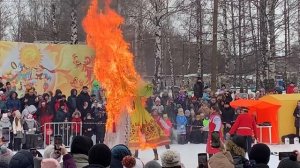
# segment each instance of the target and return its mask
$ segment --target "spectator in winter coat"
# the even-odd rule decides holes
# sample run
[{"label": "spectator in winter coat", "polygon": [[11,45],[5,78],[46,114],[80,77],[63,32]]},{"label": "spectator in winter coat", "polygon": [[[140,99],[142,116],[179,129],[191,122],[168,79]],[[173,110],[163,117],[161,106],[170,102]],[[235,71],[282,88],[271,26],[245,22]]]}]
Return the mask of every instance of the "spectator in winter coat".
[{"label": "spectator in winter coat", "polygon": [[71,146],[71,150],[70,150],[77,167],[78,168],[83,168],[83,167],[88,165],[88,153],[90,149],[91,149],[93,145],[93,141],[88,137],[82,136],[75,136],[72,142]]},{"label": "spectator in winter coat", "polygon": [[153,95],[148,98],[147,99],[146,104],[146,108],[148,112],[151,112],[154,105],[155,100],[155,96]]},{"label": "spectator in winter coat", "polygon": [[167,104],[165,108],[165,111],[172,123],[175,124],[176,122],[177,111],[176,106],[173,99],[171,97],[167,102]]},{"label": "spectator in winter coat", "polygon": [[12,126],[9,118],[7,113],[4,113],[1,118],[0,123],[0,135],[2,135],[2,129],[5,128],[9,128],[9,130],[12,130]]},{"label": "spectator in winter coat", "polygon": [[91,110],[91,106],[90,106],[88,101],[85,101],[83,104],[83,106],[81,112],[82,116],[81,114],[81,118],[83,121],[86,117],[87,113],[91,113],[92,109]]},{"label": "spectator in winter coat", "polygon": [[32,87],[28,92],[29,93],[26,93],[23,99],[23,106],[24,106],[28,105],[26,106],[34,105],[37,109],[38,105],[38,101],[39,103],[37,96],[35,95],[35,91]]},{"label": "spectator in winter coat", "polygon": [[299,136],[300,121],[300,101],[298,101],[297,105],[294,111],[293,115],[295,118],[295,124],[294,124],[296,128],[296,135]]},{"label": "spectator in winter coat", "polygon": [[295,85],[292,81],[288,86],[287,89],[286,93],[288,94],[292,94],[295,93],[294,90],[296,86]]},{"label": "spectator in winter coat", "polygon": [[107,119],[107,115],[105,111],[99,111],[99,112],[95,114],[95,128],[96,140],[96,144],[99,143],[103,143],[104,141],[106,129],[106,124],[105,126]]},{"label": "spectator in winter coat", "polygon": [[72,127],[73,132],[77,135],[80,135],[82,124],[81,126],[82,122],[81,117],[81,113],[77,110],[76,109],[74,113],[73,113],[71,122],[73,122]]},{"label": "spectator in winter coat", "polygon": [[[89,154],[89,165],[84,167],[85,168],[104,168],[110,166],[111,160],[112,155],[110,149],[104,144],[96,144],[90,149]],[[99,157],[100,156],[102,157]]]},{"label": "spectator in winter coat", "polygon": [[[53,114],[50,109],[49,103],[45,102],[47,101],[42,101],[40,106],[37,112],[38,114],[41,127],[41,130],[45,131],[44,130],[44,125],[45,123],[49,123],[53,122],[54,115]],[[50,143],[50,139],[52,131],[53,131],[51,126],[49,125],[47,125],[46,131],[46,135],[43,136],[46,136],[46,144],[49,145]]]},{"label": "spectator in winter coat", "polygon": [[34,168],[34,165],[33,156],[30,152],[25,150],[22,150],[18,152],[11,158],[9,165],[9,168]]},{"label": "spectator in winter coat", "polygon": [[4,101],[2,96],[0,96],[0,114],[3,113],[5,113],[7,111],[6,102]]},{"label": "spectator in winter coat", "polygon": [[33,114],[29,114],[25,117],[25,121],[23,125],[24,130],[26,133],[25,137],[26,139],[26,143],[24,148],[23,146],[23,149],[27,149],[34,148],[37,146],[37,143],[35,134],[37,130],[38,126],[37,122],[35,120],[32,115]]},{"label": "spectator in winter coat", "polygon": [[[69,111],[68,106],[66,99],[66,96],[64,95],[62,95],[61,98],[56,100],[55,105],[55,111],[57,111],[60,106],[60,105],[63,101],[65,109],[68,111]],[[71,114],[70,115],[71,117]]]},{"label": "spectator in winter coat", "polygon": [[9,98],[6,103],[7,109],[11,111],[11,112],[15,110],[19,110],[20,112],[21,108],[21,103],[19,99],[18,98],[18,94],[15,92],[11,92],[11,96],[10,94]]},{"label": "spectator in winter coat", "polygon": [[256,144],[251,148],[251,152],[249,154],[249,160],[254,160],[256,163],[255,168],[269,168],[268,164],[270,159],[271,152],[269,147],[267,145],[263,144]]},{"label": "spectator in winter coat", "polygon": [[[77,109],[78,109],[82,114],[84,110],[84,102],[87,102],[90,107],[91,102],[89,101],[91,100],[90,96],[88,92],[88,88],[87,86],[83,86],[81,93],[79,94],[76,100]],[[85,117],[84,114],[81,115],[84,117]]]},{"label": "spectator in winter coat", "polygon": [[240,168],[252,168],[254,163],[252,163],[248,160],[245,158],[246,152],[246,146],[244,138],[246,137],[236,135],[231,138],[231,140],[228,140],[226,143],[226,150],[229,151],[233,158],[234,163],[235,167]]},{"label": "spectator in winter coat", "polygon": [[193,88],[194,94],[194,95],[197,99],[201,99],[203,95],[203,84],[201,78],[202,77],[198,77],[196,83],[195,83]]},{"label": "spectator in winter coat", "polygon": [[210,168],[235,168],[234,164],[233,163],[233,159],[230,153],[231,152],[227,152],[224,147],[221,147],[225,145],[223,144],[221,144],[220,150],[221,151],[215,154],[209,159],[208,163]]},{"label": "spectator in winter coat", "polygon": [[[10,161],[14,154],[13,153],[13,152],[4,145],[0,145],[0,162],[1,163],[2,163],[6,164],[8,168],[8,165]],[[0,167],[2,168],[1,165],[2,164],[0,164]]]},{"label": "spectator in winter coat", "polygon": [[114,146],[111,150],[112,156],[110,166],[112,168],[123,168],[122,163],[123,158],[126,156],[130,156],[132,155],[130,149],[129,151],[128,147],[122,144],[121,144]]},{"label": "spectator in winter coat", "polygon": [[178,143],[181,144],[185,144],[186,136],[186,128],[187,120],[186,116],[185,116],[182,108],[180,108],[179,107],[178,112],[176,119],[177,129],[178,139]]},{"label": "spectator in winter coat", "polygon": [[15,115],[12,126],[13,130],[14,138],[14,150],[17,151],[21,150],[21,144],[23,137],[24,139],[23,134],[24,134],[23,123],[21,113],[17,110],[13,113],[15,113]]},{"label": "spectator in winter coat", "polygon": [[60,99],[62,98],[62,91],[59,89],[58,89],[55,91],[55,95],[52,97],[49,105],[50,105],[50,111],[54,113],[56,112],[55,107],[56,102]]},{"label": "spectator in winter coat", "polygon": [[84,119],[83,126],[83,135],[84,135],[90,138],[94,135],[95,129],[95,122],[90,113],[87,113],[87,117]]},{"label": "spectator in winter coat", "polygon": [[60,106],[58,110],[55,114],[55,117],[54,122],[64,122],[65,118],[68,117],[68,112],[66,111],[65,104],[66,103],[62,102],[61,101]]},{"label": "spectator in winter coat", "polygon": [[[246,148],[249,155],[251,149],[252,143],[253,138],[255,138],[257,137],[256,130],[256,123],[254,117],[250,114],[248,112],[248,108],[243,107],[241,110],[242,113],[237,117],[237,119],[227,135],[228,138],[228,135],[232,135],[236,134],[237,135],[244,136],[245,138],[245,143],[247,148]],[[253,136],[254,134],[254,137]]]},{"label": "spectator in winter coat", "polygon": [[201,143],[205,143],[204,142],[203,126],[204,114],[200,115],[196,115],[196,119],[197,120],[193,121],[190,132],[191,132],[190,138],[190,142],[193,143],[197,144]]},{"label": "spectator in winter coat", "polygon": [[68,108],[70,113],[73,114],[73,113],[77,107],[76,101],[77,97],[77,91],[76,89],[72,89],[70,95],[67,100],[67,102]]},{"label": "spectator in winter coat", "polygon": [[222,111],[222,114],[221,115],[224,128],[224,135],[225,135],[229,132],[234,120],[235,113],[234,109],[230,106],[229,102],[225,102],[224,107]]},{"label": "spectator in winter coat", "polygon": [[158,113],[161,117],[164,111],[164,107],[165,106],[161,105],[161,101],[159,97],[158,96],[155,100],[155,104],[152,108],[152,110],[157,110]]}]

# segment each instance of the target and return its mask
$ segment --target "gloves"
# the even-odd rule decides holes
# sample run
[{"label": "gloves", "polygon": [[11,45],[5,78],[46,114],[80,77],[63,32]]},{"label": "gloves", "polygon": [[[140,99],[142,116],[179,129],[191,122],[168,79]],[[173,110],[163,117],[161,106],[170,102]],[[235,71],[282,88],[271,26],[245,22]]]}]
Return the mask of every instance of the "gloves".
[{"label": "gloves", "polygon": [[220,139],[219,132],[215,131],[213,133],[212,131],[211,138],[211,147],[215,148],[219,148],[220,146],[220,142],[221,144]]}]

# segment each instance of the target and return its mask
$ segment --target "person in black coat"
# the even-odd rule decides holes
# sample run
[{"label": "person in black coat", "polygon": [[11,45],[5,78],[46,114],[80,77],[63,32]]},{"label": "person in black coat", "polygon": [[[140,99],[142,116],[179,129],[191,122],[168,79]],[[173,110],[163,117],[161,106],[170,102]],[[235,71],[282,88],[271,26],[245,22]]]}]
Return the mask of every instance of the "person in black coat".
[{"label": "person in black coat", "polygon": [[232,125],[235,119],[235,110],[230,106],[229,102],[225,102],[224,104],[224,108],[222,110],[222,114],[221,116],[224,127],[224,135],[229,132]]},{"label": "person in black coat", "polygon": [[72,89],[70,95],[67,99],[67,103],[69,111],[71,114],[71,116],[77,107],[77,101],[76,103],[77,95],[77,91],[76,89]]},{"label": "person in black coat", "polygon": [[81,92],[78,96],[76,100],[77,109],[82,113],[84,110],[84,102],[88,102],[89,108],[91,105],[91,98],[88,92],[88,88],[87,86],[83,86],[83,88]]},{"label": "person in black coat", "polygon": [[33,156],[29,151],[25,150],[20,150],[22,151],[17,152],[12,158],[10,161],[9,166],[9,168],[33,168],[34,166]]},{"label": "person in black coat", "polygon": [[198,76],[196,83],[195,83],[193,88],[194,94],[194,95],[197,99],[201,99],[203,95],[203,83],[200,76],[199,78]]},{"label": "person in black coat", "polygon": [[23,99],[22,105],[24,108],[27,104],[27,106],[33,105],[37,108],[38,107],[38,103],[39,101],[37,97],[34,92],[34,89],[31,89],[27,92],[29,93],[26,93]]},{"label": "person in black coat", "polygon": [[95,122],[91,115],[91,113],[87,113],[85,120],[84,118],[83,127],[83,135],[91,138],[94,134],[95,130]]},{"label": "person in black coat", "polygon": [[193,122],[191,126],[190,137],[190,142],[195,144],[204,143],[204,136],[202,128],[203,128],[203,120],[205,116],[203,115],[205,114],[200,115],[199,113],[197,116],[196,114],[196,120],[194,121]]},{"label": "person in black coat", "polygon": [[95,124],[96,141],[96,143],[103,143],[104,141],[106,130],[106,124],[105,126],[107,119],[107,115],[105,110],[102,111],[99,111],[99,112],[95,114],[95,120],[94,118]]},{"label": "person in black coat", "polygon": [[295,118],[295,123],[296,131],[296,135],[299,136],[300,121],[300,101],[298,101],[297,105],[294,111],[293,115]]}]

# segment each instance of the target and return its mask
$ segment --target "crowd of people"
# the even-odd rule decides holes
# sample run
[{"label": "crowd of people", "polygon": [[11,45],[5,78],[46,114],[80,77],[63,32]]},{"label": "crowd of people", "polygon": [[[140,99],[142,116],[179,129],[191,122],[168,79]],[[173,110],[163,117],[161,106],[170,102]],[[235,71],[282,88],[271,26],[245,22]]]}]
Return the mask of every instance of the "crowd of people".
[{"label": "crowd of people", "polygon": [[[82,134],[89,137],[96,136],[96,143],[103,143],[105,134],[105,125],[107,118],[105,105],[100,92],[92,94],[90,94],[87,86],[83,86],[82,91],[78,94],[76,89],[71,90],[70,96],[66,97],[61,90],[57,89],[54,94],[50,92],[38,94],[33,87],[28,87],[25,94],[23,97],[19,97],[16,91],[12,89],[10,82],[6,82],[6,85],[0,82],[0,109],[1,113],[0,118],[0,134],[4,128],[9,128],[10,132],[9,144],[9,148],[18,151],[21,149],[29,149],[37,146],[37,135],[47,136],[41,139],[46,139],[46,144],[49,145],[51,141],[51,137],[57,134],[61,134],[64,132],[69,132],[69,134],[64,133],[64,142],[68,143],[70,135],[78,135]],[[45,127],[45,123],[66,123],[69,122],[73,124],[60,125],[56,127],[49,125]]]},{"label": "crowd of people", "polygon": [[[184,164],[181,159],[180,155],[180,151],[171,150],[169,149],[163,152],[160,156],[161,163],[155,160],[144,163],[139,159],[133,156],[130,149],[125,144],[120,144],[110,148],[104,144],[98,144],[94,145],[90,137],[82,136],[74,136],[69,153],[63,145],[58,149],[57,149],[52,145],[47,146],[43,154],[36,150],[35,151],[21,150],[14,154],[11,150],[6,147],[0,139],[0,168],[82,168],[162,168],[185,168]],[[204,167],[213,168],[269,168],[268,164],[270,160],[271,152],[269,147],[264,144],[256,144],[252,147],[247,159],[242,137],[240,136],[235,136],[219,146],[220,151],[211,157],[208,161],[206,166],[201,164],[200,161],[198,168]],[[284,159],[279,163],[278,168],[299,168],[300,155],[298,151],[294,151],[294,154]]]},{"label": "crowd of people", "polygon": [[[76,89],[72,89],[68,98],[58,88],[53,95],[51,92],[38,94],[33,87],[28,88],[25,95],[21,97],[12,89],[9,81],[5,85],[0,81],[0,108],[1,112],[0,129],[7,128],[11,131],[8,149],[2,137],[1,142],[0,162],[12,168],[18,168],[24,165],[28,167],[59,167],[105,167],[118,168],[150,167],[168,167],[179,168],[184,167],[180,160],[178,151],[170,150],[170,146],[166,145],[167,151],[160,157],[162,165],[155,161],[145,164],[131,154],[130,147],[121,144],[110,149],[103,144],[105,135],[105,125],[107,117],[105,106],[105,97],[99,92],[90,94],[87,86],[84,86],[78,95]],[[256,126],[255,117],[249,114],[246,106],[235,109],[230,106],[230,102],[240,98],[237,93],[233,98],[231,91],[223,84],[217,94],[212,94],[209,88],[205,88],[199,77],[193,88],[193,95],[183,88],[171,96],[166,92],[155,94],[146,100],[146,108],[163,131],[165,135],[169,137],[172,143],[184,144],[191,143],[197,144],[202,143],[207,145],[206,151],[209,156],[208,163],[210,168],[227,167],[267,167],[270,156],[270,150],[267,145],[261,144],[252,145],[256,138]],[[51,143],[51,136],[58,134],[66,129],[75,133],[72,139],[70,155],[63,145],[58,151]],[[36,148],[35,135],[40,133],[45,137],[47,146],[43,156],[36,150],[30,152],[25,150]],[[68,123],[73,123],[65,127],[45,126],[45,123]],[[287,162],[297,163],[297,157],[289,157]],[[94,147],[91,138],[94,134],[97,138]],[[63,137],[64,142],[68,142],[70,137]],[[18,151],[13,157],[11,149]],[[2,160],[6,156],[11,159]],[[245,158],[247,152],[249,160]]]}]

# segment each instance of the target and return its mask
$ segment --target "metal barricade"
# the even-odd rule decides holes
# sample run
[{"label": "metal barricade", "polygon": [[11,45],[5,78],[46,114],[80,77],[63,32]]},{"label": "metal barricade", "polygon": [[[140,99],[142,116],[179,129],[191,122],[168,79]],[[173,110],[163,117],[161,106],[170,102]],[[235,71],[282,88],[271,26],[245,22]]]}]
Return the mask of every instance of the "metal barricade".
[{"label": "metal barricade", "polygon": [[45,123],[43,126],[44,140],[44,149],[47,145],[52,144],[55,135],[60,135],[62,136],[63,144],[67,147],[69,147],[71,143],[73,137],[76,136],[82,135],[82,123],[72,122],[53,122],[49,123]]}]

